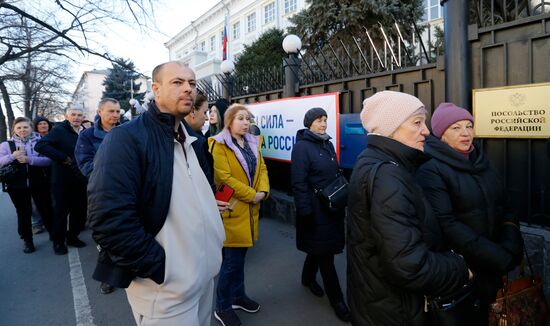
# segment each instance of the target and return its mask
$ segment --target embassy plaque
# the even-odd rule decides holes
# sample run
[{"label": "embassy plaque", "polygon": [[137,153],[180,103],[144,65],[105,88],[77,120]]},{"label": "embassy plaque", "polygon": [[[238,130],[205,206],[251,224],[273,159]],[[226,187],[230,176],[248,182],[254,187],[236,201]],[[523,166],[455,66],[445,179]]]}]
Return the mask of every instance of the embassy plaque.
[{"label": "embassy plaque", "polygon": [[473,105],[474,127],[475,137],[484,138],[546,138],[550,137],[550,83],[541,83],[539,84],[518,85],[512,86],[495,88],[477,89],[473,89]]}]

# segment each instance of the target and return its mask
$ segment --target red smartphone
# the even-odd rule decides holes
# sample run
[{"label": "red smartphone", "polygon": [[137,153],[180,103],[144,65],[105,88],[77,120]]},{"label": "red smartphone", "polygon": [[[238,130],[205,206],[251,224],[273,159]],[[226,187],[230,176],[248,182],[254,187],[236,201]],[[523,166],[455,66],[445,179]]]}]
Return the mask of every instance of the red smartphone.
[{"label": "red smartphone", "polygon": [[224,183],[222,183],[219,187],[215,193],[215,196],[216,200],[224,201],[225,202],[229,202],[229,201],[232,196],[235,190]]}]

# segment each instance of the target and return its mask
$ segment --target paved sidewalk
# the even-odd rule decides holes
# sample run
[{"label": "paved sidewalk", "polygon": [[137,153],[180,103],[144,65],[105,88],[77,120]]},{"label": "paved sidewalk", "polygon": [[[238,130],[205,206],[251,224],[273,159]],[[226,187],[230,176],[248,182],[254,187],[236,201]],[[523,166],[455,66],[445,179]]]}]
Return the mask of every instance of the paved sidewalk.
[{"label": "paved sidewalk", "polygon": [[[15,210],[7,194],[0,192],[0,229],[2,233],[0,240],[0,325],[15,326],[54,325],[118,326],[135,325],[124,292],[121,288],[108,295],[102,295],[99,291],[99,283],[91,279],[97,253],[89,231],[82,232],[81,237],[89,246],[72,251],[72,255],[55,256],[46,233],[35,235],[36,252],[28,255],[22,253],[22,241],[18,238]],[[317,298],[300,284],[300,272],[305,255],[295,249],[295,227],[264,217],[260,222],[260,239],[254,247],[248,251],[245,275],[247,294],[261,304],[261,310],[256,314],[238,313],[244,325],[278,326],[283,325],[314,325],[319,326],[346,325],[336,318],[326,297]],[[86,290],[79,292],[80,286],[74,293],[75,276],[73,272],[73,287],[71,283],[71,269],[69,265],[69,256],[79,258]],[[82,311],[82,305],[74,302],[73,297],[87,297],[89,301],[93,323],[77,322],[74,311]],[[343,289],[345,289],[345,255],[338,255],[335,260]],[[212,325],[219,325],[216,321],[212,316]]]}]

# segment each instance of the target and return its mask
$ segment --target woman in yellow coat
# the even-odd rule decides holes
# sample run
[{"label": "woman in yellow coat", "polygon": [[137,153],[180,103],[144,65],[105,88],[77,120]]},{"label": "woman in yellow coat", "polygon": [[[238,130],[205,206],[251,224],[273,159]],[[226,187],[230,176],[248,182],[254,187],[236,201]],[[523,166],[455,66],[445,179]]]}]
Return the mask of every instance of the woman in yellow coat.
[{"label": "woman in yellow coat", "polygon": [[227,109],[224,116],[224,129],[214,137],[209,138],[209,146],[214,162],[214,180],[217,187],[223,185],[228,186],[235,191],[229,201],[230,209],[222,212],[222,217],[226,235],[223,251],[223,261],[218,280],[215,318],[224,326],[241,325],[239,318],[233,309],[240,309],[253,314],[259,310],[260,305],[246,295],[244,285],[244,265],[247,248],[252,247],[258,236],[259,203],[267,197],[270,188],[266,166],[260,152],[262,140],[261,136],[255,136],[248,133],[252,115],[244,105],[234,104]]}]

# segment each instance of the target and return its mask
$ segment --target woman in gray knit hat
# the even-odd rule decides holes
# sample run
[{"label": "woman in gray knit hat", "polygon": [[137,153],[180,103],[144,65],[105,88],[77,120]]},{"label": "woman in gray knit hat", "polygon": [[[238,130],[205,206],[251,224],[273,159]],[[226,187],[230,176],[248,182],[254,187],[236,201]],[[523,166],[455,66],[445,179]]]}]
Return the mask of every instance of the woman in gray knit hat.
[{"label": "woman in gray knit hat", "polygon": [[[338,318],[344,321],[350,321],[350,314],[341,289],[334,264],[334,255],[342,252],[345,244],[344,227],[344,208],[334,209],[329,207],[319,196],[315,194],[315,190],[323,187],[335,179],[339,173],[339,167],[331,137],[326,133],[327,125],[327,113],[324,109],[316,107],[309,110],[305,114],[303,123],[306,128],[298,131],[296,137],[297,141],[292,150],[291,163],[291,175],[292,187],[296,209],[296,240],[297,248],[307,254],[303,267],[301,276],[302,284],[309,289],[316,296],[321,297],[326,292],[330,302]],[[319,270],[323,280],[324,291],[315,279]]]},{"label": "woman in gray knit hat", "polygon": [[473,276],[460,256],[444,249],[441,231],[431,208],[414,179],[414,171],[429,158],[423,153],[425,140],[429,133],[425,123],[426,111],[421,101],[410,95],[398,92],[384,91],[365,99],[360,117],[363,125],[368,132],[368,146],[358,157],[350,180],[347,242],[348,260],[348,297],[354,325],[429,325],[430,318],[426,311],[427,299],[452,294],[461,289]]}]

